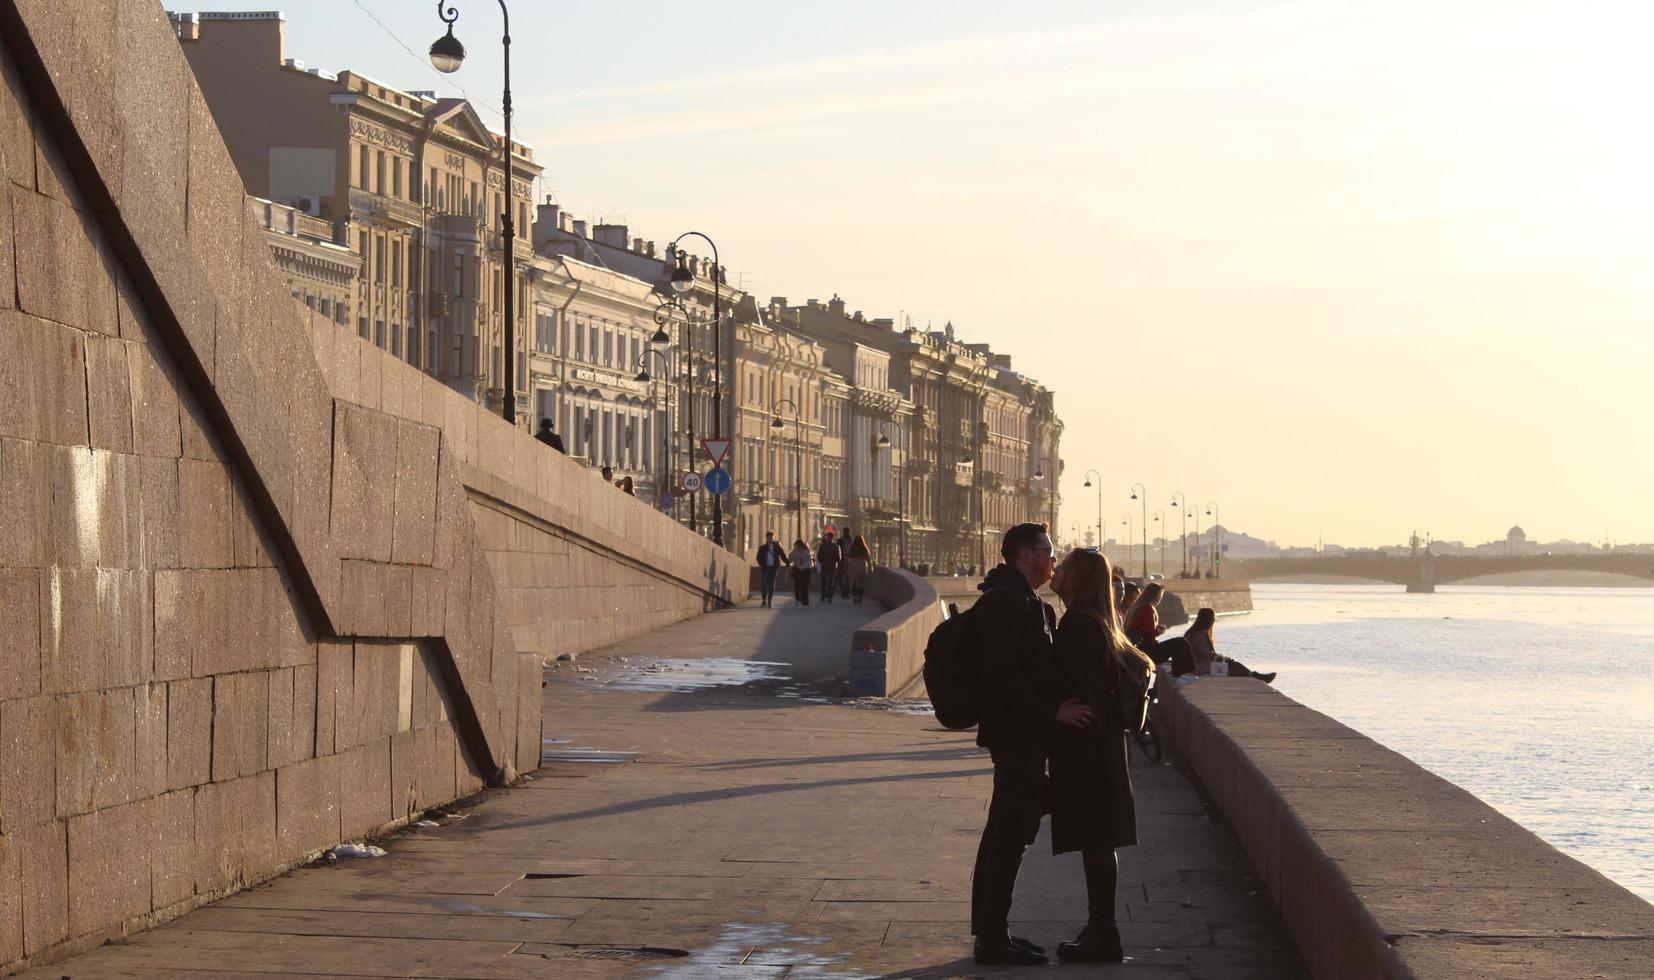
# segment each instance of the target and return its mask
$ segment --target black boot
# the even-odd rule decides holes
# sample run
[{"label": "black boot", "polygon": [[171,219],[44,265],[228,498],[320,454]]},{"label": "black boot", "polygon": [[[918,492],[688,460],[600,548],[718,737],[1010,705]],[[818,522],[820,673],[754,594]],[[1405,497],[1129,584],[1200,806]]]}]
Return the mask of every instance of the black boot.
[{"label": "black boot", "polygon": [[1008,935],[998,938],[977,938],[973,947],[974,961],[979,965],[1042,965],[1049,962],[1046,956],[1027,946],[1018,943]]},{"label": "black boot", "polygon": [[1013,935],[1009,937],[1012,944],[1020,946],[1037,954],[1046,954],[1045,948],[1025,938]]},{"label": "black boot", "polygon": [[1073,941],[1062,943],[1057,950],[1057,957],[1064,962],[1122,962],[1123,952],[1117,927],[1113,925],[1101,926],[1087,925]]}]

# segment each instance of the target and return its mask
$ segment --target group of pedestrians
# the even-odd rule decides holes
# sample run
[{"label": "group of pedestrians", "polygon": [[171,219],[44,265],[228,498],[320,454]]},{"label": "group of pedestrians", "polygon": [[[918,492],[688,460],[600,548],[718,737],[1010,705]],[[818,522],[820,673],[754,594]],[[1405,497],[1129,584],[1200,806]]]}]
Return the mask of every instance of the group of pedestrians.
[{"label": "group of pedestrians", "polygon": [[819,594],[822,602],[831,603],[836,595],[860,604],[864,596],[867,576],[874,566],[872,550],[862,535],[854,535],[847,527],[838,538],[830,532],[822,536],[814,551],[801,539],[796,539],[790,551],[784,552],[773,531],[768,532],[755,557],[760,573],[761,607],[772,608],[777,578],[782,567],[789,568],[796,602],[802,607],[809,607],[812,581],[819,575]]}]

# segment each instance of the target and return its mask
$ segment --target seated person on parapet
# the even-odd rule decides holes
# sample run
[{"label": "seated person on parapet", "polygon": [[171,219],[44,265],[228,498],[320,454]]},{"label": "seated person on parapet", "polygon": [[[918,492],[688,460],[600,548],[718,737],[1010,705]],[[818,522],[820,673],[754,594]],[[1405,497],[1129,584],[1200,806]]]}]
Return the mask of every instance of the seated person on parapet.
[{"label": "seated person on parapet", "polygon": [[[1214,641],[1215,611],[1210,608],[1201,608],[1192,624],[1184,634],[1190,660],[1190,672],[1199,675],[1212,675],[1214,663],[1225,663],[1229,677],[1253,677],[1270,684],[1277,676],[1276,672],[1261,673],[1253,671],[1238,661],[1216,654]],[[1185,672],[1173,665],[1179,674]]]}]

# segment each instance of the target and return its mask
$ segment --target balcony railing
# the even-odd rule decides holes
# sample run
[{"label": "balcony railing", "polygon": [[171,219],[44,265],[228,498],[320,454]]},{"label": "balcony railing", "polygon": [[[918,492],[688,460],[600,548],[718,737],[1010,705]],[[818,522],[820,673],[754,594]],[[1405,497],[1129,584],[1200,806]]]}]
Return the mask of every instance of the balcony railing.
[{"label": "balcony railing", "polygon": [[425,219],[422,207],[411,202],[351,187],[349,194],[349,205],[353,215],[365,214],[401,223],[413,227],[421,226]]}]

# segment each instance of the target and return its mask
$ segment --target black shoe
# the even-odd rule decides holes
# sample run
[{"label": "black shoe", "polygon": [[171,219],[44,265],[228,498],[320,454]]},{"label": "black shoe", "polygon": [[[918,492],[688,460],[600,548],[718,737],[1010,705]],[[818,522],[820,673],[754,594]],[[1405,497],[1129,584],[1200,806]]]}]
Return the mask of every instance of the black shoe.
[{"label": "black shoe", "polygon": [[1046,956],[1018,944],[1008,937],[994,940],[976,940],[973,947],[974,962],[979,965],[1042,965],[1049,962]]},{"label": "black shoe", "polygon": [[1277,678],[1277,672],[1258,673],[1254,672],[1252,676],[1266,684],[1270,684]]},{"label": "black shoe", "polygon": [[1060,944],[1057,950],[1057,957],[1064,962],[1123,962],[1123,953],[1117,926],[1088,926],[1073,941]]},{"label": "black shoe", "polygon": [[1046,954],[1045,948],[1025,938],[1013,935],[1009,938],[1011,943],[1038,954]]}]

